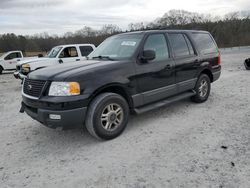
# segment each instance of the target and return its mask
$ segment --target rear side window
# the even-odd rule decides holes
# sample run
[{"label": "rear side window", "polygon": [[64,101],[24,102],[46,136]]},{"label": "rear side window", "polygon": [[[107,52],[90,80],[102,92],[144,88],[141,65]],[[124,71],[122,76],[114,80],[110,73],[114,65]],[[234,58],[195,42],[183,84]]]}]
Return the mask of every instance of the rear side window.
[{"label": "rear side window", "polygon": [[195,54],[194,51],[193,47],[190,41],[186,35],[184,35],[184,37],[187,43],[189,50],[190,55],[194,55]]},{"label": "rear side window", "polygon": [[214,53],[218,52],[217,47],[215,43],[209,34],[205,33],[194,33],[193,32],[192,37],[196,44],[200,52],[205,55],[206,54]]},{"label": "rear side window", "polygon": [[81,55],[84,56],[88,56],[93,50],[94,49],[90,46],[80,46]]},{"label": "rear side window", "polygon": [[183,34],[169,34],[169,39],[172,45],[173,50],[175,57],[182,57],[191,55],[190,52],[187,41],[186,40]]},{"label": "rear side window", "polygon": [[22,56],[20,52],[17,53],[17,58],[21,58]]}]

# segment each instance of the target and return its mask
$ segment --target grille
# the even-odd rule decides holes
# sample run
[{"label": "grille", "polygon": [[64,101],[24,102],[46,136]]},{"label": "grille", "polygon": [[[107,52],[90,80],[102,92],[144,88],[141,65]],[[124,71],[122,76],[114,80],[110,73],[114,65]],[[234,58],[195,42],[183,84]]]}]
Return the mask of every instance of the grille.
[{"label": "grille", "polygon": [[46,82],[46,81],[37,80],[25,79],[23,87],[23,92],[28,95],[31,96],[35,97],[39,97],[41,94],[44,86]]}]

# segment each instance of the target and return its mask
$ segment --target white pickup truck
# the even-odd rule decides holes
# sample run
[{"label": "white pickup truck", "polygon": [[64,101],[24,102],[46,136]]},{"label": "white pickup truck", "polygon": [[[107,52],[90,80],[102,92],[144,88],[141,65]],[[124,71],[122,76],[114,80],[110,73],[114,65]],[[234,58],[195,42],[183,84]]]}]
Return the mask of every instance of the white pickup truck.
[{"label": "white pickup truck", "polygon": [[20,51],[10,51],[5,53],[0,56],[0,73],[1,75],[4,70],[15,70],[16,68],[17,63],[22,60],[26,60],[36,58],[34,57],[25,57],[24,59],[23,53]]},{"label": "white pickup truck", "polygon": [[93,44],[73,44],[69,45],[55,46],[48,54],[46,57],[28,60],[21,61],[17,63],[16,68],[14,75],[15,78],[23,79],[26,78],[29,73],[36,70],[46,67],[60,64],[64,63],[68,63],[78,61],[85,60],[88,55],[96,48]]}]

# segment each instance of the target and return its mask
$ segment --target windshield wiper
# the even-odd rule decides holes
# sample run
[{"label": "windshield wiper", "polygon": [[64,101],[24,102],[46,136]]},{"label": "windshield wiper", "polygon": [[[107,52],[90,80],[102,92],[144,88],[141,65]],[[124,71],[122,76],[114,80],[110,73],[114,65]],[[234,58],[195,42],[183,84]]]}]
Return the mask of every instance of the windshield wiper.
[{"label": "windshield wiper", "polygon": [[115,59],[113,59],[108,56],[104,56],[100,55],[98,56],[92,57],[92,59],[107,59],[113,61]]}]

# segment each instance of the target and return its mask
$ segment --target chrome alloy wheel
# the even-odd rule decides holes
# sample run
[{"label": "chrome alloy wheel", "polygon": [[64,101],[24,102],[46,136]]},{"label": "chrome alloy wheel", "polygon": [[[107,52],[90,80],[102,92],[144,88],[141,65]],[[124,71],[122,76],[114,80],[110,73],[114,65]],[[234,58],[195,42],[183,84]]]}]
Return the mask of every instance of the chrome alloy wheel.
[{"label": "chrome alloy wheel", "polygon": [[124,115],[123,109],[122,108],[119,104],[113,103],[112,104],[108,104],[104,109],[101,115],[101,124],[105,130],[109,131],[113,131],[118,127],[120,126],[123,121]]},{"label": "chrome alloy wheel", "polygon": [[201,81],[199,88],[199,93],[200,97],[205,97],[207,94],[209,88],[208,85],[207,81],[205,79]]}]

